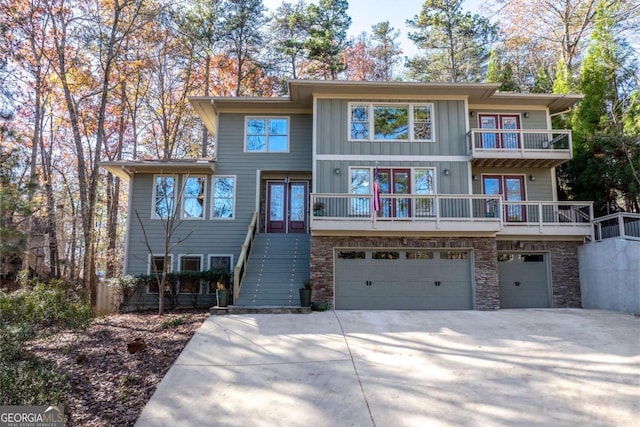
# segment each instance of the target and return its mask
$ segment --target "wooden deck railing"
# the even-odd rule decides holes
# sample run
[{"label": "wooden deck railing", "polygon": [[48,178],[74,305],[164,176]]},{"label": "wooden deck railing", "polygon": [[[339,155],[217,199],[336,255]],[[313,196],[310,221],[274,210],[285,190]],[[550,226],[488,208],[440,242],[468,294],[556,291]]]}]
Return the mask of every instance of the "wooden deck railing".
[{"label": "wooden deck railing", "polygon": [[572,149],[572,145],[571,130],[540,130],[526,129],[502,130],[472,129],[468,134],[469,154],[482,153],[489,153],[520,152],[524,155],[525,152],[562,152],[571,153]]},{"label": "wooden deck railing", "polygon": [[[311,203],[314,208],[312,219],[312,228],[324,221],[343,221],[372,222],[372,229],[377,222],[393,223],[422,222],[470,224],[484,224],[495,223],[497,232],[507,227],[530,226],[538,227],[542,231],[544,227],[554,226],[557,230],[557,226],[590,226],[593,216],[593,202],[516,201],[503,201],[500,195],[453,195],[447,194],[427,195],[405,194],[381,194],[380,199],[380,208],[377,212],[373,210],[372,194],[312,194]],[[465,225],[461,228],[469,229],[470,225]],[[417,230],[421,226],[416,224]]]},{"label": "wooden deck railing", "polygon": [[233,283],[233,303],[235,303],[239,295],[243,278],[247,267],[247,262],[252,250],[255,237],[257,232],[258,212],[254,211],[251,221],[248,228],[248,231],[242,246],[241,252],[236,265],[234,268]]},{"label": "wooden deck railing", "polygon": [[618,237],[630,240],[640,240],[640,214],[636,213],[629,213],[621,212],[597,218],[593,221],[594,231],[594,236],[596,241],[605,239]]}]

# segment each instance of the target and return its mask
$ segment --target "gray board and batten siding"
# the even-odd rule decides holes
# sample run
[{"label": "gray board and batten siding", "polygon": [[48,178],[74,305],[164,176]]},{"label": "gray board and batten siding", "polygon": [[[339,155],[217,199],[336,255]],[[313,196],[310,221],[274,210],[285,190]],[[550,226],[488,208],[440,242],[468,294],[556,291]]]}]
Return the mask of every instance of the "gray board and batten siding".
[{"label": "gray board and batten siding", "polygon": [[[217,161],[215,167],[215,175],[236,176],[235,203],[235,219],[211,219],[211,175],[208,176],[205,198],[205,219],[193,220],[184,220],[175,234],[174,241],[178,240],[191,233],[189,237],[170,252],[174,254],[173,269],[176,270],[178,265],[178,254],[202,254],[204,262],[203,268],[208,268],[208,254],[233,254],[233,263],[237,261],[252,215],[256,208],[256,171],[273,171],[292,172],[311,171],[311,139],[312,119],[310,114],[296,114],[284,115],[290,118],[289,153],[245,153],[244,148],[244,138],[245,114],[227,114],[220,114],[217,142]],[[164,246],[164,221],[151,218],[153,190],[153,174],[135,174],[131,181],[131,213],[127,267],[128,274],[146,274],[148,270],[148,252],[140,225],[135,215],[137,209],[144,224],[155,254],[162,255]],[[176,174],[182,179],[188,172]],[[272,116],[264,114],[254,114],[258,116]]]},{"label": "gray board and batten siding", "polygon": [[[533,201],[554,201],[552,174],[551,169],[547,168],[474,168],[473,173],[478,179],[472,181],[473,194],[483,194],[482,183],[481,177],[484,175],[523,176],[524,180],[526,200]],[[532,176],[536,177],[533,181],[529,178]]]},{"label": "gray board and batten siding", "polygon": [[[480,116],[484,114],[520,115],[520,125],[521,129],[525,129],[542,130],[549,129],[547,122],[547,112],[543,110],[517,109],[519,110],[508,109],[474,108],[473,106],[469,106],[469,111],[473,112],[474,116],[469,118],[470,127],[473,129],[480,128],[479,124]],[[528,117],[524,117],[525,111],[528,115]]]},{"label": "gray board and batten siding", "polygon": [[465,108],[464,101],[431,101],[427,99],[419,101],[387,100],[367,100],[361,102],[366,103],[433,103],[434,107],[433,118],[433,124],[435,131],[433,142],[385,141],[349,141],[349,102],[360,102],[357,98],[352,100],[320,99],[317,103],[317,154],[346,155],[369,155],[390,156],[394,155],[415,156],[467,156]]},{"label": "gray board and batten siding", "polygon": [[[379,168],[409,169],[414,168],[435,168],[435,188],[439,194],[468,194],[468,184],[469,180],[468,173],[468,162],[438,161],[395,161],[382,158],[377,162]],[[316,164],[316,171],[315,180],[317,193],[350,193],[350,167],[372,167],[376,166],[376,161],[330,160],[318,160]],[[442,174],[445,169],[450,171],[449,175]],[[339,174],[335,173],[336,169],[340,170]]]},{"label": "gray board and batten siding", "polygon": [[[466,113],[464,101],[458,100],[441,101],[417,100],[408,101],[396,100],[318,99],[317,106],[316,154],[320,156],[350,156],[344,159],[317,159],[315,167],[315,193],[348,193],[350,184],[349,177],[349,167],[356,167],[405,168],[431,167],[436,168],[436,189],[439,194],[468,194],[469,171],[468,160],[455,161],[451,158],[467,157],[465,118]],[[403,141],[349,141],[349,106],[351,102],[376,103],[400,103],[404,102],[419,103],[433,103],[434,135],[433,142]],[[407,161],[405,158],[424,156],[433,157],[435,160],[425,161],[421,160]],[[357,160],[358,156],[367,156],[368,160]],[[446,176],[442,173],[446,168],[450,173]],[[403,156],[403,160],[394,159],[394,156]],[[436,160],[440,156],[446,157],[441,161]],[[377,158],[370,161],[372,155]]]}]

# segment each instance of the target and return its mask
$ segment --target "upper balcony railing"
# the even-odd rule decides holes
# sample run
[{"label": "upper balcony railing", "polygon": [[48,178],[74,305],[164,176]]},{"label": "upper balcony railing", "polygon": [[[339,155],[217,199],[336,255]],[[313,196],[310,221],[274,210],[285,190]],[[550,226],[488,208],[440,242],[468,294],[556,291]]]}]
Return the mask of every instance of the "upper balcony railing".
[{"label": "upper balcony railing", "polygon": [[490,232],[509,234],[528,234],[591,235],[591,221],[593,217],[592,202],[546,202],[542,201],[504,202],[500,196],[480,195],[441,195],[381,194],[379,210],[373,210],[373,195],[339,194],[312,194],[313,212],[311,222],[312,231],[329,230],[358,231],[467,231]]},{"label": "upper balcony railing", "polygon": [[513,166],[528,167],[552,167],[571,159],[572,149],[571,130],[535,130],[531,129],[503,130],[472,129],[468,134],[468,151],[475,166],[504,166],[506,162]]},{"label": "upper balcony railing", "polygon": [[622,238],[632,240],[640,240],[640,214],[636,213],[625,213],[621,212],[597,218],[593,221],[594,231],[594,237],[596,241],[611,238]]}]

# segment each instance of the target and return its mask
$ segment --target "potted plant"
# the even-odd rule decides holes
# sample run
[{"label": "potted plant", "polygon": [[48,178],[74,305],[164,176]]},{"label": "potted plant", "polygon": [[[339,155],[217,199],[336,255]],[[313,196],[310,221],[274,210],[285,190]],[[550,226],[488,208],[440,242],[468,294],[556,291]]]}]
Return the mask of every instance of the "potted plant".
[{"label": "potted plant", "polygon": [[217,306],[220,307],[227,307],[228,303],[229,295],[229,290],[226,285],[222,282],[218,281],[216,285],[216,298]]},{"label": "potted plant", "polygon": [[309,307],[311,304],[311,299],[312,289],[311,280],[306,278],[303,282],[303,288],[302,286],[299,290],[300,298],[300,303],[301,307]]},{"label": "potted plant", "polygon": [[324,215],[324,211],[325,205],[324,203],[320,201],[316,201],[313,206],[314,217],[315,216],[322,216]]}]

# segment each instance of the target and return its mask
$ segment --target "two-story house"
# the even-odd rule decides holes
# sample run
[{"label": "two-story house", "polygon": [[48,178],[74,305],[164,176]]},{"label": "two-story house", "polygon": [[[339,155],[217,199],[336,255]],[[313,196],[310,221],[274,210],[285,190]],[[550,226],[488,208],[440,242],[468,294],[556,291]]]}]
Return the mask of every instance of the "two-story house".
[{"label": "two-story house", "polygon": [[[234,271],[234,302],[243,305],[296,305],[297,291],[306,275],[312,279],[314,301],[329,301],[335,309],[490,309],[528,307],[580,307],[580,294],[577,249],[591,234],[592,206],[590,202],[558,202],[555,167],[572,158],[571,131],[551,129],[552,117],[567,110],[582,98],[578,95],[499,93],[497,84],[452,84],[395,82],[289,81],[289,96],[281,98],[197,97],[189,100],[215,139],[215,154],[212,160],[138,161],[105,162],[103,167],[130,181],[125,271],[130,274],[149,273],[152,263],[162,262],[164,218],[172,212],[181,223],[173,239],[189,236],[170,249],[171,270],[202,270],[220,265]],[[195,294],[209,303],[209,290],[192,287],[178,290],[187,300]],[[152,254],[144,244],[144,230],[154,249]]]}]

